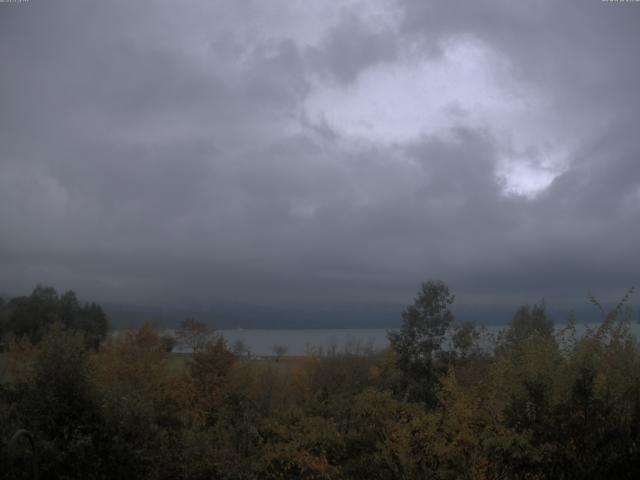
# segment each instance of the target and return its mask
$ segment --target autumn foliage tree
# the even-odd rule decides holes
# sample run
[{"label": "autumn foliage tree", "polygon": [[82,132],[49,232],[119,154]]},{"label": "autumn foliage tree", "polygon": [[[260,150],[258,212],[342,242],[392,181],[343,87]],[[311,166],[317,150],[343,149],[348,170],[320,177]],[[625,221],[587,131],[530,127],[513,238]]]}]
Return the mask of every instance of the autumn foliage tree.
[{"label": "autumn foliage tree", "polygon": [[366,349],[312,349],[302,358],[259,360],[231,353],[222,335],[208,333],[207,341],[191,354],[172,354],[151,324],[109,337],[97,352],[87,346],[83,335],[57,321],[33,344],[27,336],[12,339],[0,377],[0,478],[24,478],[28,473],[27,454],[16,463],[24,468],[13,475],[8,469],[7,443],[17,429],[29,429],[40,450],[42,478],[117,479],[122,478],[199,480],[204,479],[435,479],[635,479],[640,473],[640,347],[633,334],[627,297],[598,324],[579,333],[572,321],[557,331],[542,306],[519,308],[502,334],[478,348],[479,334],[472,324],[461,323],[451,331],[451,293],[442,282],[426,282],[413,305],[404,310],[402,328],[390,336],[391,346],[381,353]]},{"label": "autumn foliage tree", "polygon": [[182,321],[175,331],[175,336],[178,343],[182,346],[187,348],[191,352],[198,352],[206,347],[213,332],[211,328],[206,324],[191,318]]}]

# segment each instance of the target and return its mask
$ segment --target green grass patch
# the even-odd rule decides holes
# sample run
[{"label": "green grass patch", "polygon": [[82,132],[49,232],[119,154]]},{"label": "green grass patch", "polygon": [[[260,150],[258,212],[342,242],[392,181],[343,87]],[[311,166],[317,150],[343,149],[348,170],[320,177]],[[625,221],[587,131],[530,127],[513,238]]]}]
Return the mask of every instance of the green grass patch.
[{"label": "green grass patch", "polygon": [[166,367],[171,374],[177,376],[187,372],[188,370],[188,366],[191,355],[182,353],[170,353],[168,356]]}]

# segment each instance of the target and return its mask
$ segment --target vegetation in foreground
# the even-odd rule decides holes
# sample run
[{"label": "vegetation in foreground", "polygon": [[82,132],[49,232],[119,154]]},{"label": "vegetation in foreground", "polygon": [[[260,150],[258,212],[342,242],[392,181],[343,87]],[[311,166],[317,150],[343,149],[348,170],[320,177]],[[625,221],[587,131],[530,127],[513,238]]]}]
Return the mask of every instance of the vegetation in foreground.
[{"label": "vegetation in foreground", "polygon": [[[232,352],[220,336],[201,343],[197,323],[183,333],[194,342],[195,354],[176,363],[168,344],[149,324],[123,335],[108,338],[95,349],[93,322],[66,321],[57,313],[27,320],[37,326],[9,339],[0,385],[0,478],[29,478],[32,452],[25,440],[8,445],[15,431],[25,428],[34,437],[41,479],[134,479],[561,479],[638,478],[640,471],[640,349],[629,328],[630,313],[625,306],[626,297],[596,328],[579,337],[571,324],[557,335],[542,306],[519,308],[506,332],[481,349],[481,333],[471,324],[455,325],[449,307],[454,298],[442,282],[427,282],[404,313],[401,331],[390,336],[391,347],[380,354],[367,351],[310,352],[307,356],[284,362],[247,361]],[[2,326],[16,328],[14,313],[2,307]]]}]

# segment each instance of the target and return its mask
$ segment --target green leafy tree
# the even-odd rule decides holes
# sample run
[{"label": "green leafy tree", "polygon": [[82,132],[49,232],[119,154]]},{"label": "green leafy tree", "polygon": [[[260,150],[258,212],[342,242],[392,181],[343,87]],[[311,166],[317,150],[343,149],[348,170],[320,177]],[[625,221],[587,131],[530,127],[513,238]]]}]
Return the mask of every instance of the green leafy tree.
[{"label": "green leafy tree", "polygon": [[461,361],[467,360],[467,358],[478,350],[477,342],[479,341],[481,333],[473,322],[468,321],[455,326],[452,338],[452,344],[455,352]]},{"label": "green leafy tree", "polygon": [[544,301],[539,305],[533,305],[533,307],[523,306],[518,309],[512,319],[509,327],[506,331],[500,343],[502,348],[520,348],[533,334],[547,339],[553,337],[554,333],[554,328],[553,321],[547,317]]},{"label": "green leafy tree", "polygon": [[428,281],[423,284],[413,304],[407,307],[402,314],[403,322],[399,332],[389,332],[389,338],[392,348],[395,352],[397,365],[403,376],[403,382],[402,389],[406,398],[431,403],[435,402],[434,387],[437,381],[437,363],[444,339],[453,319],[453,315],[449,308],[454,300],[454,295],[450,293],[448,286],[442,281]]},{"label": "green leafy tree", "polygon": [[19,297],[15,298],[10,301],[11,313],[7,323],[7,329],[17,336],[28,336],[33,343],[39,342],[46,333],[52,324],[60,320],[58,304],[59,300],[57,292],[52,288],[39,285],[35,287],[30,296]]},{"label": "green leafy tree", "polygon": [[73,291],[68,291],[60,296],[54,288],[39,285],[34,288],[30,296],[18,297],[11,300],[5,309],[7,318],[5,322],[7,331],[17,336],[26,336],[34,343],[38,343],[48,331],[55,322],[59,322],[66,328],[83,333],[86,345],[96,348],[106,336],[108,329],[108,322],[107,317],[101,307],[95,303],[81,304]]},{"label": "green leafy tree", "polygon": [[26,385],[19,388],[22,392],[18,410],[23,426],[34,435],[40,451],[41,470],[45,478],[99,478],[100,434],[103,425],[97,393],[92,384],[87,352],[82,333],[66,330],[60,322],[52,325],[42,342],[35,362],[33,376]]}]

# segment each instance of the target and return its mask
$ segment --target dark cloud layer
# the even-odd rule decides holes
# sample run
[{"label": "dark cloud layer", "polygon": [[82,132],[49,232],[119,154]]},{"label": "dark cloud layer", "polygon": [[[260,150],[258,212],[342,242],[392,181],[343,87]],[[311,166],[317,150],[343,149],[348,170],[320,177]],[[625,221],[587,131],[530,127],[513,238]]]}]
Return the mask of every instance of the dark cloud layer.
[{"label": "dark cloud layer", "polygon": [[[78,290],[84,297],[135,303],[296,302],[407,303],[421,280],[440,277],[450,283],[465,306],[507,306],[544,297],[559,305],[581,303],[588,288],[605,297],[619,295],[636,281],[640,263],[640,147],[638,129],[640,63],[635,52],[640,36],[640,5],[632,3],[582,2],[427,2],[423,1],[320,3],[304,8],[285,2],[49,2],[34,0],[28,3],[0,4],[0,290],[14,294],[41,282]],[[371,104],[394,106],[405,85],[423,85],[410,76],[423,75],[426,87],[440,69],[445,72],[447,94],[458,100],[442,111],[443,125],[417,119],[404,131],[390,122],[391,138],[375,134],[379,118],[365,113]],[[488,87],[478,79],[448,73],[453,65],[488,65]],[[553,177],[527,192],[506,188],[548,168]],[[445,93],[436,89],[416,92],[434,100]],[[365,99],[346,106],[331,98]],[[442,117],[425,104],[424,118]],[[403,119],[405,106],[400,102],[393,113]]]}]

